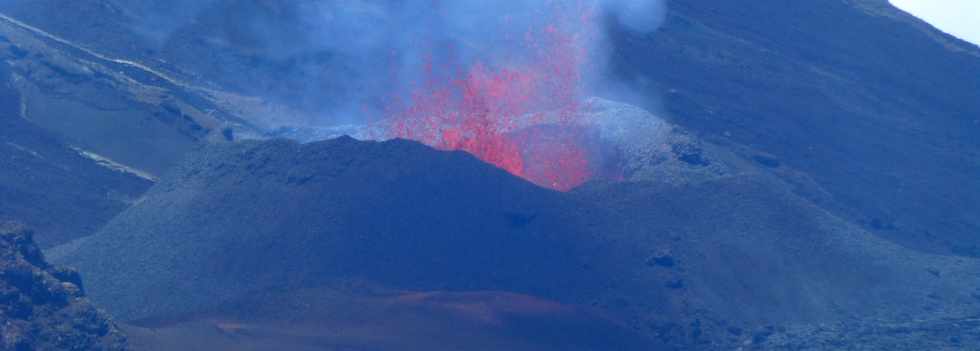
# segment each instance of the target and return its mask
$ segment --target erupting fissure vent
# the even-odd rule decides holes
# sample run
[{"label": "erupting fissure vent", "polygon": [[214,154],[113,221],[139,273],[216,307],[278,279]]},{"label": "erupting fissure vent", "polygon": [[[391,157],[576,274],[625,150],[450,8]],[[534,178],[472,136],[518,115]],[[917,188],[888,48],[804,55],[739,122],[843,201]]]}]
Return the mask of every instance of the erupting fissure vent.
[{"label": "erupting fissure vent", "polygon": [[[388,137],[416,140],[440,149],[466,151],[485,161],[542,186],[560,190],[568,190],[590,179],[593,168],[585,144],[585,133],[577,122],[582,106],[584,73],[588,64],[589,49],[594,39],[594,9],[590,6],[554,6],[555,10],[547,21],[538,21],[524,32],[523,38],[516,40],[519,49],[508,48],[491,54],[514,56],[501,59],[476,60],[463,66],[433,63],[430,59],[420,67],[423,77],[402,102],[391,104],[388,109]],[[530,128],[546,124],[553,128]],[[499,25],[509,25],[505,19]]]}]

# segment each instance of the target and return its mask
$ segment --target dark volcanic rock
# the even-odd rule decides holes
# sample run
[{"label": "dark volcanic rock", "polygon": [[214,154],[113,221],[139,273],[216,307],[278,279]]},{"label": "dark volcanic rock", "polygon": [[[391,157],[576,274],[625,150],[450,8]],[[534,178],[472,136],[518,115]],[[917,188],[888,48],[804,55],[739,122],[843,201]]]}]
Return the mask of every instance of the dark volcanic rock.
[{"label": "dark volcanic rock", "polygon": [[84,296],[80,277],[75,270],[51,266],[46,263],[40,249],[33,243],[32,232],[17,224],[0,221],[0,350],[20,351],[25,350],[51,351],[126,350],[126,339],[106,315],[92,306]]}]

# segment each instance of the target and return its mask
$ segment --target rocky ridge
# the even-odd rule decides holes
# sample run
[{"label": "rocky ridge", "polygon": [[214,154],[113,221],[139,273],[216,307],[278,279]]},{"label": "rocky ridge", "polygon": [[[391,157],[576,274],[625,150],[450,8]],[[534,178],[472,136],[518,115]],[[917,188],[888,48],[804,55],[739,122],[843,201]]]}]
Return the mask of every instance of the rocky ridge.
[{"label": "rocky ridge", "polygon": [[0,222],[0,350],[73,351],[126,351],[126,339],[108,316],[90,303],[85,296],[80,276],[77,271],[67,268],[51,266],[45,260],[41,251],[33,241],[33,232],[18,224],[10,222]]}]

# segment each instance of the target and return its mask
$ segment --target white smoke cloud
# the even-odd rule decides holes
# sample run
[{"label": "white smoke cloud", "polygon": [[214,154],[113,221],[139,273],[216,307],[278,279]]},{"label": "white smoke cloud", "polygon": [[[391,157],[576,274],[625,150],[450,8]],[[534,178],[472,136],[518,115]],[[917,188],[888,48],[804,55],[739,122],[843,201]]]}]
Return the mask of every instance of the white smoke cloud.
[{"label": "white smoke cloud", "polygon": [[[496,1],[486,0],[404,0],[398,1],[350,0],[311,2],[304,11],[312,16],[307,19],[317,35],[314,45],[320,45],[349,59],[358,78],[371,83],[359,85],[373,87],[364,92],[376,99],[375,94],[389,94],[393,92],[378,92],[376,88],[402,90],[431,72],[423,72],[425,66],[439,66],[444,74],[477,63],[496,66],[518,63],[528,58],[528,37],[550,26],[566,26],[577,35],[590,37],[587,49],[591,61],[586,69],[584,79],[592,82],[604,80],[602,67],[608,46],[602,43],[603,20],[614,20],[628,29],[643,32],[653,32],[662,24],[666,7],[664,0],[577,0],[555,1],[529,0]],[[584,15],[592,18],[583,21]]]},{"label": "white smoke cloud", "polygon": [[[323,124],[359,122],[382,116],[386,98],[407,95],[428,74],[426,67],[438,67],[439,74],[452,74],[476,63],[484,64],[492,68],[520,63],[528,58],[530,46],[537,44],[527,36],[537,35],[548,26],[565,26],[579,35],[591,37],[587,48],[590,62],[583,73],[590,87],[607,79],[602,66],[609,48],[603,41],[604,20],[613,20],[633,31],[652,32],[662,23],[667,0],[305,0],[301,1],[215,0],[183,0],[166,2],[113,0],[132,11],[145,28],[137,29],[162,42],[161,47],[183,48],[167,41],[186,41],[191,33],[202,40],[219,43],[223,55],[239,40],[248,39],[244,53],[273,61],[277,74],[259,73],[260,78],[283,81],[278,92],[253,91],[248,93],[286,96],[306,104],[312,104]],[[181,31],[184,26],[213,27],[207,33]],[[157,39],[167,33],[177,33],[171,38]],[[246,67],[261,72],[264,66]],[[580,21],[582,16],[592,17],[590,21]],[[590,9],[586,14],[577,10],[583,8]]]},{"label": "white smoke cloud", "polygon": [[624,26],[635,31],[648,33],[657,30],[663,22],[666,14],[666,0],[603,0],[604,6],[610,14]]}]

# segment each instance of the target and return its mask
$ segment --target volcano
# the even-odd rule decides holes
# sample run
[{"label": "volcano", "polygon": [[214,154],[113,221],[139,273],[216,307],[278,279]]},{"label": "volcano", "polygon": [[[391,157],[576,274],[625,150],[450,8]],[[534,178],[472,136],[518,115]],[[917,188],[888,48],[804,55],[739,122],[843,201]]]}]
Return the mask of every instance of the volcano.
[{"label": "volcano", "polygon": [[[978,322],[980,233],[980,50],[878,0],[720,2],[709,0],[671,1],[640,31],[627,13],[566,7],[567,13],[540,6],[590,4],[595,1],[481,1],[0,0],[0,219],[21,220],[37,228],[36,238],[53,262],[79,267],[92,303],[112,313],[137,349],[338,349],[677,350],[976,349],[980,342]],[[72,301],[21,298],[46,291],[0,288],[0,311],[59,313],[78,330],[99,329],[108,318],[74,318]],[[30,283],[58,272],[3,256],[0,267],[17,267],[0,282]],[[545,10],[497,16],[524,5]],[[608,7],[632,2],[604,0]]]},{"label": "volcano", "polygon": [[[980,264],[972,259],[924,255],[884,241],[794,195],[786,184],[760,174],[736,173],[677,182],[628,181],[590,184],[567,193],[540,188],[463,152],[440,151],[411,141],[364,142],[345,137],[309,144],[282,141],[248,142],[211,147],[196,154],[150,190],[145,199],[108,224],[100,233],[50,251],[51,260],[83,270],[91,298],[120,319],[137,322],[159,320],[193,321],[192,316],[211,313],[214,306],[234,304],[261,294],[285,294],[306,289],[334,289],[351,281],[365,281],[398,291],[466,293],[484,291],[499,291],[593,309],[656,343],[684,345],[694,342],[742,343],[726,329],[759,330],[770,324],[791,325],[840,321],[854,315],[892,320],[929,311],[953,318],[965,318],[955,310],[978,308],[972,276],[980,272]],[[705,160],[721,161],[705,151]]]},{"label": "volcano", "polygon": [[[485,56],[506,55],[504,62],[484,63],[478,58],[461,66],[444,62],[457,62],[457,58],[440,58],[438,63],[425,62],[424,77],[410,92],[407,100],[389,107],[386,137],[395,137],[416,140],[440,149],[466,151],[485,161],[542,186],[567,191],[593,177],[593,161],[590,157],[585,133],[573,126],[583,107],[581,100],[585,91],[592,55],[588,51],[597,45],[596,8],[583,3],[562,6],[557,4],[547,5],[548,19],[542,22],[529,24],[519,44],[490,45]],[[509,135],[515,128],[543,122],[546,117],[557,131],[542,135]],[[495,25],[507,27],[509,19]],[[545,111],[550,111],[551,116],[544,116]]]}]

